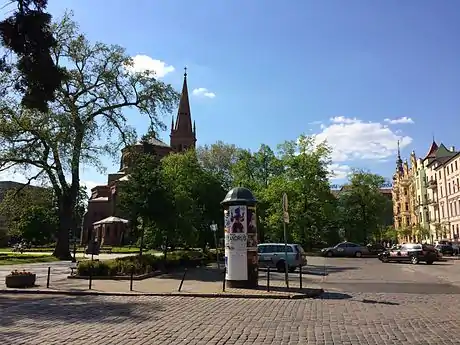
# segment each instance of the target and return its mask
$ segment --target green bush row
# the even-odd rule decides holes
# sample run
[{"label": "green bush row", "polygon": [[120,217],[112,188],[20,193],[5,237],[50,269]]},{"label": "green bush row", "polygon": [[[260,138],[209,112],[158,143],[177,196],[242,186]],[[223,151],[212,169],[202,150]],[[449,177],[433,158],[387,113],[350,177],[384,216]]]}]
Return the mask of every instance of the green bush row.
[{"label": "green bush row", "polygon": [[207,262],[211,259],[210,255],[195,251],[169,252],[165,261],[162,256],[157,256],[149,254],[145,254],[141,257],[137,256],[129,256],[110,260],[96,261],[83,261],[78,264],[77,270],[77,274],[81,276],[113,276],[130,275],[133,269],[135,275],[145,274],[160,270],[165,270],[181,267],[193,267]]}]

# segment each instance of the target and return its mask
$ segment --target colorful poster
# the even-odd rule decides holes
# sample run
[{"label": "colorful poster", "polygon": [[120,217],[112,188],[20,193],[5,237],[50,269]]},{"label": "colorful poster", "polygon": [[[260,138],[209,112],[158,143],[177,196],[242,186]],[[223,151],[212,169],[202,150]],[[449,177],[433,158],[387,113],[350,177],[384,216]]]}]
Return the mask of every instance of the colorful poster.
[{"label": "colorful poster", "polygon": [[224,233],[228,233],[229,231],[230,225],[231,225],[230,221],[229,212],[228,210],[224,210]]},{"label": "colorful poster", "polygon": [[250,251],[257,251],[257,234],[255,233],[248,233],[247,236],[247,250]]},{"label": "colorful poster", "polygon": [[225,228],[225,255],[227,258],[226,280],[248,280],[247,263],[247,228],[246,224],[247,218],[247,210],[246,206],[230,206],[227,213],[224,214]]},{"label": "colorful poster", "polygon": [[247,211],[248,217],[248,228],[247,232],[250,233],[257,233],[257,225],[256,208],[254,207],[248,207]]}]

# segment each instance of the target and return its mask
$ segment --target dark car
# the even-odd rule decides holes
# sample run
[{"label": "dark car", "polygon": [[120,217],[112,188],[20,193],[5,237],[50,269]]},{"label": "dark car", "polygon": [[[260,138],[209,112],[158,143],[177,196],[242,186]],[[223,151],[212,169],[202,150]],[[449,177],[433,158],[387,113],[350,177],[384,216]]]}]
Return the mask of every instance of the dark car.
[{"label": "dark car", "polygon": [[378,254],[383,252],[387,249],[381,244],[376,243],[374,244],[368,244],[367,247],[370,254]]},{"label": "dark car", "polygon": [[417,264],[420,262],[426,262],[426,264],[430,265],[434,262],[439,260],[437,252],[433,247],[425,245],[417,244],[405,244],[401,245],[397,245],[386,251],[378,255],[379,260],[385,263],[390,262],[409,262],[413,264]]},{"label": "dark car", "polygon": [[445,244],[438,244],[434,247],[438,250],[444,255],[453,255],[454,253],[454,249],[452,245],[447,243]]},{"label": "dark car", "polygon": [[334,257],[332,256],[353,257],[361,257],[364,255],[368,255],[369,251],[367,247],[357,244],[350,242],[342,242],[333,247],[325,248],[320,251],[323,256]]}]

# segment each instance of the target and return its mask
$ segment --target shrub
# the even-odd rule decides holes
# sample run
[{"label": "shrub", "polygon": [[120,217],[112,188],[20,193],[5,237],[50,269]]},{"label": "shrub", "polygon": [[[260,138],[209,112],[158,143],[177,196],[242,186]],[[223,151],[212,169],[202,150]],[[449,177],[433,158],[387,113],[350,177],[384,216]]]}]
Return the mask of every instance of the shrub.
[{"label": "shrub", "polygon": [[181,267],[193,267],[201,264],[206,261],[209,261],[208,256],[198,251],[175,251],[167,254],[166,261],[162,256],[158,256],[147,254],[142,255],[142,257],[136,256],[128,256],[110,260],[98,261],[83,261],[78,264],[77,270],[77,274],[81,276],[89,276],[92,266],[92,276],[99,276],[130,275],[133,269],[135,275],[145,274],[159,270],[170,269]]}]

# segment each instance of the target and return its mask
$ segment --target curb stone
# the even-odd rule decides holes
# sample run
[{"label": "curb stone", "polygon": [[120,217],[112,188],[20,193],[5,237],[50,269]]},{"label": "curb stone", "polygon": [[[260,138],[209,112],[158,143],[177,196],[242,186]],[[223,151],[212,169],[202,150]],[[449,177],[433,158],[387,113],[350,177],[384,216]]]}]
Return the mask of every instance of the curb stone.
[{"label": "curb stone", "polygon": [[144,296],[161,297],[183,297],[206,298],[223,298],[236,299],[240,298],[251,299],[290,299],[294,300],[299,299],[315,298],[321,296],[325,291],[320,288],[318,289],[309,289],[305,293],[288,295],[267,294],[263,295],[251,294],[224,293],[189,293],[185,292],[183,293],[179,292],[161,293],[134,293],[87,291],[44,290],[30,289],[25,290],[13,289],[0,289],[0,294],[30,294],[53,295],[80,296],[111,296],[134,297]]}]

